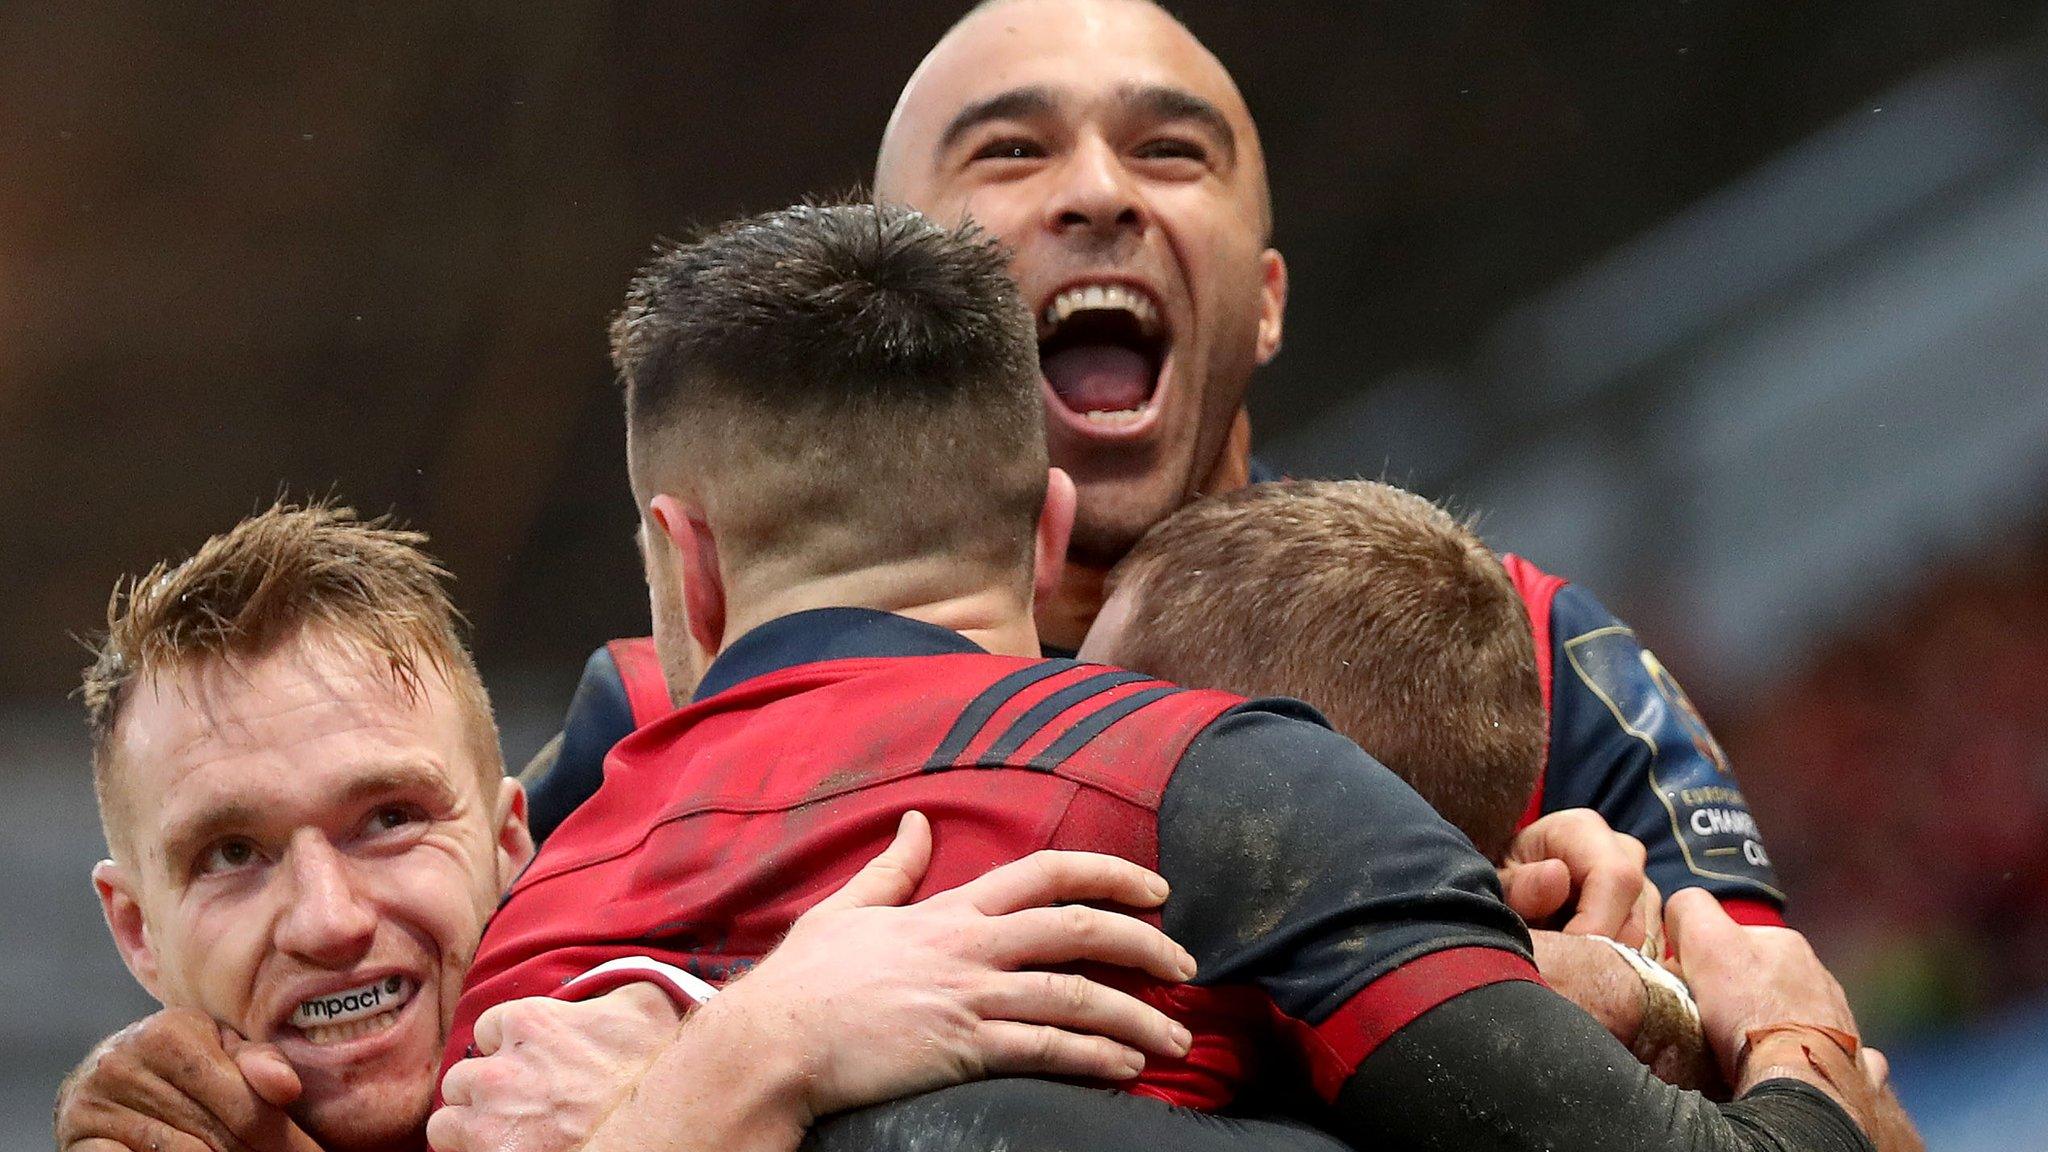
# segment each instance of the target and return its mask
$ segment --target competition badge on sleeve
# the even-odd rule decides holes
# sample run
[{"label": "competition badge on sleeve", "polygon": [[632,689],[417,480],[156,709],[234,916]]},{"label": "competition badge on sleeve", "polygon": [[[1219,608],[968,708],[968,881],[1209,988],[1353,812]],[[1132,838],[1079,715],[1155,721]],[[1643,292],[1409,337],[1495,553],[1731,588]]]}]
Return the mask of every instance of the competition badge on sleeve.
[{"label": "competition badge on sleeve", "polygon": [[1624,732],[1647,745],[1652,756],[1648,772],[1656,795],[1668,815],[1687,867],[1701,878],[1743,882],[1780,897],[1755,821],[1735,780],[1729,761],[1687,695],[1654,654],[1641,646],[1630,628],[1615,626],[1595,629],[1568,641],[1564,647],[1576,676],[1608,707]]}]

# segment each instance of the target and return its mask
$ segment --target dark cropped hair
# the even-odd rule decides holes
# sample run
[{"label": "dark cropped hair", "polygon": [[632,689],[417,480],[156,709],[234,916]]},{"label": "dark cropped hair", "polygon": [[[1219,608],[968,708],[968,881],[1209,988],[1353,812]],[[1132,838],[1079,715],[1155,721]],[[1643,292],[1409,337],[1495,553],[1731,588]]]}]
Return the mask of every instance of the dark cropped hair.
[{"label": "dark cropped hair", "polygon": [[729,542],[786,560],[797,554],[822,570],[956,548],[1005,565],[1027,555],[1046,477],[1035,326],[1008,273],[1004,251],[970,223],[947,228],[907,208],[850,202],[799,205],[721,225],[684,244],[662,248],[635,280],[611,329],[613,360],[624,385],[633,471],[644,493],[680,485],[713,494]]}]

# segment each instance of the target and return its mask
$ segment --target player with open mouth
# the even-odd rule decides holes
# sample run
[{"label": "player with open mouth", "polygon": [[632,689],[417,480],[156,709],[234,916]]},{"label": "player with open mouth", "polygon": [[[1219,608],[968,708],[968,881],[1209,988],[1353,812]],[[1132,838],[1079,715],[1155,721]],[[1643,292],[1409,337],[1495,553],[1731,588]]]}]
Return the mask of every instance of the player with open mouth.
[{"label": "player with open mouth", "polygon": [[1172,338],[1151,292],[1140,284],[1109,281],[1076,283],[1054,293],[1039,313],[1040,361],[1049,399],[1048,410],[1058,412],[1078,434],[1110,440],[1139,436],[1151,430],[1161,402]]}]

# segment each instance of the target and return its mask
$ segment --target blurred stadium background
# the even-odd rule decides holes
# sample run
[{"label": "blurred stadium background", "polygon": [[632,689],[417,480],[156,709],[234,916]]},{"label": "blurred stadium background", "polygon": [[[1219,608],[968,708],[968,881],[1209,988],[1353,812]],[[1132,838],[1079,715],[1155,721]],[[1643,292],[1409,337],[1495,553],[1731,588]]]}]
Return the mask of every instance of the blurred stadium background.
[{"label": "blurred stadium background", "polygon": [[[1175,6],[1238,75],[1263,129],[1294,288],[1286,353],[1253,390],[1261,454],[1296,475],[1381,474],[1484,512],[1489,537],[1601,592],[1679,672],[1733,754],[1804,927],[1843,977],[1937,1151],[2048,1149],[2048,353],[2048,28],[2039,2],[1842,0],[1776,5],[1650,0],[1594,12],[1529,3],[1251,5],[1189,0]],[[590,647],[646,627],[601,325],[653,236],[861,181],[898,84],[961,4],[651,3],[252,5],[15,2],[0,6],[0,764],[7,786],[0,944],[0,1145],[41,1146],[55,1080],[95,1039],[150,1007],[119,967],[89,896],[85,869],[99,855],[78,706],[66,697],[114,577],[189,547],[281,491],[335,491],[426,528],[455,572],[516,763],[550,734]]]}]

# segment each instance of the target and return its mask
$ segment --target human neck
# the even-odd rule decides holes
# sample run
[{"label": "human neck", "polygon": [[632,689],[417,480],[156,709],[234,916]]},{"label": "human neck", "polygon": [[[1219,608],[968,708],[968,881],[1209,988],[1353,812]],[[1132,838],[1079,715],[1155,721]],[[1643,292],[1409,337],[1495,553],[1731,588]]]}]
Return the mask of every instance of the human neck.
[{"label": "human neck", "polygon": [[1078,650],[1105,600],[1104,586],[1109,570],[1070,559],[1064,564],[1062,577],[1054,594],[1037,605],[1035,615],[1036,633],[1046,645],[1070,651]]},{"label": "human neck", "polygon": [[784,587],[752,589],[731,603],[723,639],[726,646],[761,624],[800,612],[831,607],[856,607],[888,612],[954,631],[992,654],[1037,657],[1040,653],[1039,638],[1027,597],[1009,582],[961,583],[955,567],[934,561],[895,564],[810,580]]},{"label": "human neck", "polygon": [[[1077,651],[1106,599],[1105,588],[1110,568],[1081,563],[1069,557],[1064,566],[1062,579],[1053,596],[1036,605],[1037,632],[1047,645]],[[1250,486],[1250,433],[1248,415],[1242,408],[1236,416],[1214,464],[1189,499],[1225,493]]]}]

